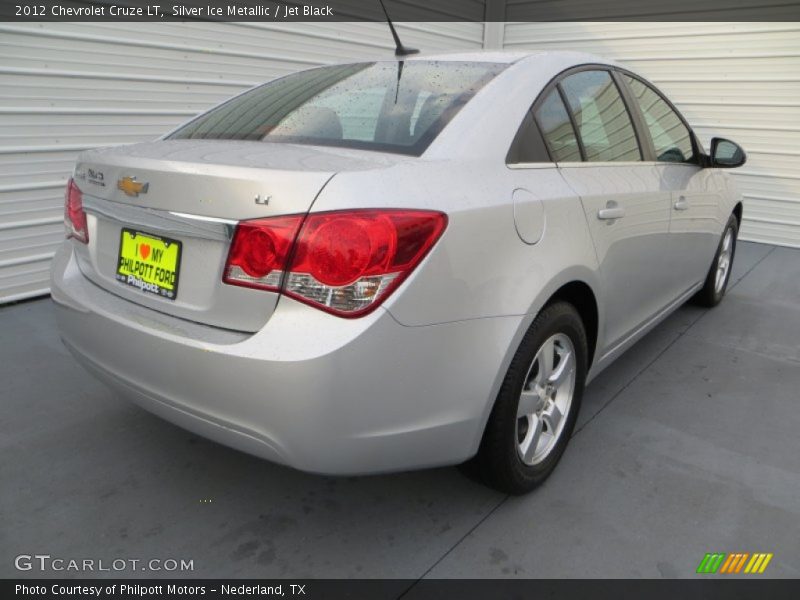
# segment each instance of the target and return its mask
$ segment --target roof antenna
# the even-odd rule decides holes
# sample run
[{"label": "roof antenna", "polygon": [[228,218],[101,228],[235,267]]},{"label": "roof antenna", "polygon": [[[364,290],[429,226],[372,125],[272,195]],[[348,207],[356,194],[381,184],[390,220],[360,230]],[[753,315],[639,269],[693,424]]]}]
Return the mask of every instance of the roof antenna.
[{"label": "roof antenna", "polygon": [[384,4],[383,0],[379,0],[384,13],[396,46],[395,55],[399,57],[420,53],[418,49],[406,48],[402,43],[397,33],[392,21]]}]

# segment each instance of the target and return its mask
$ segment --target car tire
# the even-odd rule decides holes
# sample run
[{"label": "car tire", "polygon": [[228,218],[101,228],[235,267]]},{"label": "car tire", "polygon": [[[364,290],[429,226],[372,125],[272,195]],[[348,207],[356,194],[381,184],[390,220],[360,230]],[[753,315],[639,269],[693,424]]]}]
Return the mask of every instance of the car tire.
[{"label": "car tire", "polygon": [[510,364],[487,424],[477,456],[468,464],[467,472],[497,490],[516,495],[528,492],[542,483],[552,473],[565,449],[575,425],[581,402],[587,369],[588,344],[584,325],[577,311],[571,304],[559,301],[545,307],[531,324]]},{"label": "car tire", "polygon": [[694,299],[697,304],[707,307],[713,307],[720,303],[726,292],[733,264],[738,234],[738,221],[735,215],[731,215],[721,236],[715,256],[702,289],[695,295]]}]

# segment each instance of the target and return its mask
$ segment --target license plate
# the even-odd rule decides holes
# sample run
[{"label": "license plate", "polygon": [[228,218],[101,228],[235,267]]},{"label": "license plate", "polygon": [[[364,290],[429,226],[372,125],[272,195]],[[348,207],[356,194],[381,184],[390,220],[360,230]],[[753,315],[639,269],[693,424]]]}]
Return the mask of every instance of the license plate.
[{"label": "license plate", "polygon": [[117,280],[147,293],[151,293],[173,301],[177,295],[181,253],[181,241],[141,233],[124,227],[121,232],[121,237],[116,275]]}]

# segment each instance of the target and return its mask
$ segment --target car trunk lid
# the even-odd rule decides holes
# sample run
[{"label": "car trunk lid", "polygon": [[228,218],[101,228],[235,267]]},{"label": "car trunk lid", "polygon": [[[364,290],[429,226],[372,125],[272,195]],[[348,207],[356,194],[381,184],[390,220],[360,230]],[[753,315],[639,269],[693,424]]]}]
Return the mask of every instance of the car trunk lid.
[{"label": "car trunk lid", "polygon": [[[222,274],[235,225],[241,220],[307,212],[324,186],[337,172],[380,168],[402,159],[382,154],[350,150],[255,142],[189,140],[181,141],[161,141],[85,152],[79,157],[74,179],[83,194],[83,205],[88,217],[89,245],[77,244],[79,265],[85,276],[101,287],[131,301],[177,317],[231,330],[256,331],[266,323],[276,306],[278,294],[223,284]],[[157,292],[147,282],[120,272],[120,255],[146,258],[135,265],[143,266],[148,256],[175,255],[173,242],[179,242],[180,253],[167,259],[176,261],[177,280]]]}]

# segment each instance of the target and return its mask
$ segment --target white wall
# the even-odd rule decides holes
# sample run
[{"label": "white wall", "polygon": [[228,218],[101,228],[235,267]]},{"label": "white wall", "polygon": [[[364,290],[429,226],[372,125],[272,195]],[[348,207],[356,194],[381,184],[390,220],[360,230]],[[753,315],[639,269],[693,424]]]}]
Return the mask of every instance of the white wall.
[{"label": "white wall", "polygon": [[[319,64],[392,56],[394,47],[387,26],[382,23],[323,23],[297,24],[189,22],[160,24],[90,23],[0,23],[0,303],[48,293],[49,261],[63,237],[63,188],[79,151],[88,147],[150,140],[199,112],[245,88],[296,70]],[[398,26],[405,44],[431,51],[481,48],[483,40],[483,23],[416,23]]]},{"label": "white wall", "polygon": [[712,134],[726,136],[743,145],[748,155],[747,165],[733,172],[745,196],[745,216],[741,234],[743,239],[800,247],[800,23],[582,23],[507,23],[502,34],[504,48],[509,50],[532,49],[567,49],[591,52],[618,60],[649,78],[670,97],[695,128],[706,147]]},{"label": "white wall", "polygon": [[[0,303],[47,293],[49,260],[62,237],[63,188],[78,151],[85,148],[151,139],[198,112],[244,88],[310,65],[391,56],[393,48],[385,23],[242,24],[190,22],[133,26],[123,23],[0,23]],[[487,44],[512,49],[579,49],[613,57],[650,78],[674,100],[697,129],[705,144],[714,130],[743,144],[748,152],[749,163],[735,174],[746,196],[744,238],[800,247],[800,23],[630,23],[515,23],[486,25]],[[480,48],[485,38],[482,23],[417,23],[399,25],[404,43],[428,52]]]}]

